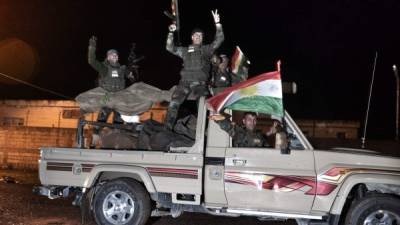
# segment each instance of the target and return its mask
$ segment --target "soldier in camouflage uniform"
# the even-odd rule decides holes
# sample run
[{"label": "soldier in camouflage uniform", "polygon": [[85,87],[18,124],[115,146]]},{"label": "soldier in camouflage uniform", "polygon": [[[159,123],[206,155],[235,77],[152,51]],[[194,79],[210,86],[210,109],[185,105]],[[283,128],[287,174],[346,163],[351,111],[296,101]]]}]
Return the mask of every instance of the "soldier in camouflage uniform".
[{"label": "soldier in camouflage uniform", "polygon": [[220,56],[215,55],[212,60],[213,68],[211,72],[211,86],[212,94],[215,95],[219,93],[225,89],[226,88],[231,86],[232,82],[232,74],[229,68],[229,58],[225,55],[218,55]]},{"label": "soldier in camouflage uniform", "polygon": [[243,117],[243,126],[236,125],[236,124],[230,121],[229,117],[225,116],[218,119],[217,118],[213,118],[220,127],[227,132],[232,137],[233,141],[233,147],[271,147],[268,143],[265,135],[259,130],[255,129],[257,121],[257,115],[252,112],[246,112]]},{"label": "soldier in camouflage uniform", "polygon": [[[123,123],[122,119],[120,119],[120,114],[131,116],[140,114],[150,109],[155,102],[171,101],[172,91],[164,91],[142,82],[137,82],[127,87],[126,83],[127,79],[133,82],[135,78],[130,70],[124,65],[120,65],[118,61],[118,52],[113,49],[109,50],[103,63],[96,59],[96,50],[97,40],[94,36],[89,40],[88,55],[88,63],[99,73],[98,82],[99,87],[87,91],[77,96],[75,100],[79,103],[82,114],[100,111],[97,120],[99,122],[106,122],[112,111],[117,116],[117,120],[114,116],[114,122]],[[98,128],[93,131],[96,134],[100,133]]]},{"label": "soldier in camouflage uniform", "polygon": [[[98,82],[99,88],[91,90],[83,95],[82,94],[77,97],[77,101],[81,103],[81,109],[84,111],[94,111],[90,109],[86,109],[85,104],[91,102],[90,106],[94,106],[103,105],[99,106],[100,110],[97,120],[99,122],[106,122],[108,117],[113,110],[109,107],[106,106],[110,99],[111,94],[118,92],[126,88],[126,80],[128,77],[133,83],[134,79],[132,74],[125,65],[120,65],[118,62],[119,57],[117,51],[113,49],[108,50],[107,53],[106,60],[103,62],[99,62],[96,58],[96,52],[97,38],[94,36],[92,36],[89,41],[88,54],[88,63],[99,73]],[[122,120],[120,118],[120,113],[114,111],[114,122],[122,123]],[[96,100],[97,104],[92,104],[95,102],[92,100]]]},{"label": "soldier in camouflage uniform", "polygon": [[210,44],[206,45],[202,45],[203,39],[203,32],[198,29],[192,30],[192,45],[185,47],[178,47],[174,45],[174,31],[176,31],[176,24],[169,25],[169,32],[166,44],[166,50],[183,59],[183,67],[180,73],[181,79],[177,87],[172,96],[172,99],[169,105],[165,124],[168,129],[172,130],[178,113],[179,107],[187,97],[191,94],[197,99],[201,96],[208,95],[207,82],[209,80],[210,64],[211,66],[210,60],[215,50],[220,46],[224,39],[224,35],[217,10],[215,12],[211,11],[216,25],[216,33],[214,41]]}]

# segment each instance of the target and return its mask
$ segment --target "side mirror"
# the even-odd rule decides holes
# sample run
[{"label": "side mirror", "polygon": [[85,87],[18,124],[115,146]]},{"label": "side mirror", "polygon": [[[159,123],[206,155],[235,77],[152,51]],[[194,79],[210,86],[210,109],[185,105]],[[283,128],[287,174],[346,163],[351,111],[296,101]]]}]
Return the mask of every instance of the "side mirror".
[{"label": "side mirror", "polygon": [[288,136],[288,140],[291,140],[296,138],[296,135],[292,133],[288,133],[287,136]]},{"label": "side mirror", "polygon": [[285,147],[287,148],[282,148],[281,150],[281,154],[288,155],[289,155],[291,151],[289,147]]}]

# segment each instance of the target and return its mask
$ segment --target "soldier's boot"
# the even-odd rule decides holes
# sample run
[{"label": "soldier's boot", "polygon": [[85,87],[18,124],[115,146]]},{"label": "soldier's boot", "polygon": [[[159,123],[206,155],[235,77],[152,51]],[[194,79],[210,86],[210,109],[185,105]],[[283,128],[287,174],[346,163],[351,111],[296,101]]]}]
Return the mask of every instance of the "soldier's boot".
[{"label": "soldier's boot", "polygon": [[[109,116],[112,111],[111,109],[107,108],[102,108],[99,113],[97,118],[97,122],[107,122],[107,120]],[[100,134],[101,127],[97,126],[94,126],[93,131],[92,137],[92,141],[90,147],[91,148],[95,148],[97,143],[100,139],[99,133]]]},{"label": "soldier's boot", "polygon": [[169,130],[173,130],[174,125],[176,120],[179,108],[179,104],[175,102],[171,102],[168,108],[168,109],[165,121],[165,128]]},{"label": "soldier's boot", "polygon": [[97,118],[97,122],[106,122],[108,118],[112,111],[110,108],[105,108],[107,107],[103,108],[102,108],[99,113]]},{"label": "soldier's boot", "polygon": [[116,111],[112,111],[114,112],[113,119],[113,124],[123,124],[124,122],[122,118],[120,113]]},{"label": "soldier's boot", "polygon": [[86,121],[84,116],[87,112],[82,109],[80,109],[80,113],[78,121],[76,136],[77,145],[79,148],[83,148],[85,147],[84,140],[84,136],[83,131],[85,124],[86,126]]},{"label": "soldier's boot", "polygon": [[78,123],[76,135],[77,146],[80,148],[84,148],[85,147],[84,138],[84,126],[86,125],[86,121],[83,116],[78,119]]}]

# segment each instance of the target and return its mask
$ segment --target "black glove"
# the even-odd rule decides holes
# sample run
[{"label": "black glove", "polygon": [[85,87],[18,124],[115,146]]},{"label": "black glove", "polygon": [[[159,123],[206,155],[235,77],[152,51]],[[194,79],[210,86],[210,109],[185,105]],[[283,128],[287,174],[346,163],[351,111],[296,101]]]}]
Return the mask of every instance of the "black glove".
[{"label": "black glove", "polygon": [[89,40],[89,47],[91,47],[96,48],[97,38],[98,37],[92,36]]}]

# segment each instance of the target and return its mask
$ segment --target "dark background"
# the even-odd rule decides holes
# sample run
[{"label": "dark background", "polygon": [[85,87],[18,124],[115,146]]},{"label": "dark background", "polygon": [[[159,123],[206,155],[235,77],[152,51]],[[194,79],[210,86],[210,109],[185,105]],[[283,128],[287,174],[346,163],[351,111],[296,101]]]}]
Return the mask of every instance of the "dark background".
[{"label": "dark background", "polygon": [[[298,85],[298,95],[284,95],[285,108],[296,118],[359,120],[364,121],[375,51],[379,52],[370,114],[369,129],[370,137],[385,138],[393,137],[395,133],[395,80],[391,65],[400,63],[400,42],[399,20],[400,4],[398,0],[367,0],[335,1],[331,0],[299,1],[280,0],[274,1],[251,0],[245,1],[179,0],[182,26],[181,38],[184,45],[189,44],[191,28],[200,27],[206,32],[206,42],[212,40],[215,30],[210,9],[217,9],[220,14],[226,38],[219,52],[231,55],[237,44],[251,61],[250,75],[255,75],[275,69],[275,62],[280,58],[283,62],[283,81],[295,81]],[[170,9],[170,0],[145,1],[141,0],[121,1],[80,1],[76,0],[44,1],[0,0],[0,41],[7,38],[17,38],[29,43],[37,52],[40,62],[30,83],[73,97],[82,92],[95,87],[96,72],[87,64],[87,46],[89,37],[95,34],[98,38],[98,58],[103,59],[106,51],[111,48],[119,49],[121,62],[125,64],[131,42],[136,42],[139,53],[143,54],[146,58],[141,64],[141,80],[162,89],[168,89],[178,82],[181,62],[178,58],[168,53],[165,49],[167,30],[170,21],[162,12]],[[0,84],[0,99],[60,99],[60,97],[22,85],[12,85]]]}]

